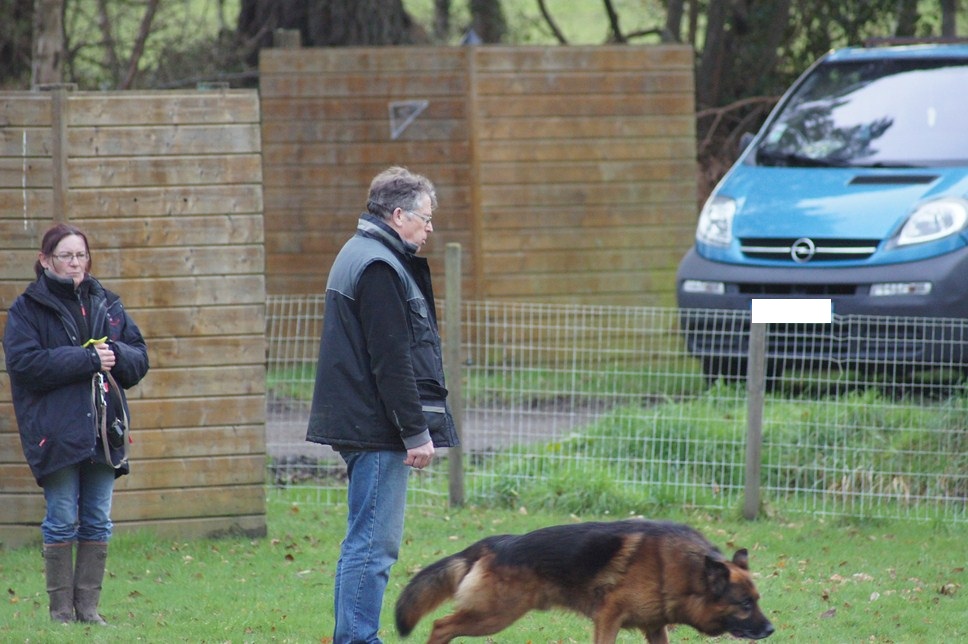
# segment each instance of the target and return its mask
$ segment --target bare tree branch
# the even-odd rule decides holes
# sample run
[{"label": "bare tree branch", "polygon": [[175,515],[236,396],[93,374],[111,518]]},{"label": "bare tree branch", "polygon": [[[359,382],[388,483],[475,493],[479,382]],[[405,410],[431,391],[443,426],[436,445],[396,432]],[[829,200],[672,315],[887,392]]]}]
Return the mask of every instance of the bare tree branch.
[{"label": "bare tree branch", "polygon": [[112,23],[107,6],[107,0],[98,0],[97,4],[98,12],[98,25],[102,35],[102,45],[104,49],[104,59],[103,64],[109,71],[112,78],[117,79],[120,74],[120,64],[116,49],[116,44],[112,30]]},{"label": "bare tree branch", "polygon": [[617,43],[626,43],[627,40],[619,25],[619,19],[617,13],[614,8],[611,0],[603,0],[606,11],[608,16],[610,28],[610,41]]},{"label": "bare tree branch", "polygon": [[558,27],[547,8],[544,0],[537,0],[539,8],[543,17],[551,30],[553,34],[560,44],[567,45],[568,41]]},{"label": "bare tree branch", "polygon": [[159,0],[149,0],[139,28],[138,35],[133,48],[125,77],[119,85],[119,89],[129,89],[137,76],[140,60],[144,52],[145,47],[145,43],[151,31],[151,24],[157,10]]}]

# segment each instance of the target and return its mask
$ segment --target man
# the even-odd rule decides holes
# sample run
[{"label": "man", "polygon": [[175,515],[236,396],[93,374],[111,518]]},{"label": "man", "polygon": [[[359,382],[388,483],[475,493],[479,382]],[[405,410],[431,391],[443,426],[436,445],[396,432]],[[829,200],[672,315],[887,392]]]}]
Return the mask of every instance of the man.
[{"label": "man", "polygon": [[391,566],[396,562],[402,537],[409,469],[429,466],[437,447],[455,446],[458,442],[453,419],[447,406],[440,341],[428,262],[417,255],[431,232],[436,196],[433,184],[426,178],[395,166],[377,175],[371,182],[366,209],[359,219],[356,234],[343,246],[331,269],[326,287],[325,310],[314,394],[307,436],[308,441],[331,445],[345,461],[348,473],[348,523],[336,570],[334,643],[377,642],[382,602]]}]

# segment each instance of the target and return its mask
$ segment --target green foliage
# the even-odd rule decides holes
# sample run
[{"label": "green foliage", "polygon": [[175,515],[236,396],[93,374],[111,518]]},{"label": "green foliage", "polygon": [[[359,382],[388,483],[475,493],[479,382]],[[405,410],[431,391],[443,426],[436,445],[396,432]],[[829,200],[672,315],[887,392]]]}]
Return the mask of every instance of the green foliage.
[{"label": "green foliage", "polygon": [[[565,438],[508,450],[494,456],[487,469],[494,475],[474,496],[475,503],[491,503],[498,507],[526,506],[561,512],[622,514],[670,507],[683,501],[682,489],[690,489],[690,503],[699,506],[722,505],[718,494],[741,491],[744,484],[745,436],[737,436],[737,428],[746,426],[746,400],[735,388],[743,385],[717,385],[694,399],[615,407]],[[767,447],[773,451],[761,476],[773,488],[874,497],[884,495],[903,505],[912,495],[938,499],[938,508],[924,510],[963,514],[968,491],[963,472],[968,471],[968,431],[963,423],[968,396],[953,396],[938,404],[919,408],[897,405],[875,388],[846,393],[820,415],[816,403],[773,394],[765,406],[764,429]],[[789,498],[770,499],[779,506],[795,498],[792,492]],[[679,491],[663,488],[674,481]]]}]

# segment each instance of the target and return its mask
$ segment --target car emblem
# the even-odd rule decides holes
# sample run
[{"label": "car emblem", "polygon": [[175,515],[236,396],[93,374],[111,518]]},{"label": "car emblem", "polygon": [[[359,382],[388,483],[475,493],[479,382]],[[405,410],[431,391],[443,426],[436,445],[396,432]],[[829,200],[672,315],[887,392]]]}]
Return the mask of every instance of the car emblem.
[{"label": "car emblem", "polygon": [[808,238],[799,238],[792,245],[790,254],[794,262],[799,263],[805,263],[811,260],[815,254],[816,250],[816,246],[812,240]]}]

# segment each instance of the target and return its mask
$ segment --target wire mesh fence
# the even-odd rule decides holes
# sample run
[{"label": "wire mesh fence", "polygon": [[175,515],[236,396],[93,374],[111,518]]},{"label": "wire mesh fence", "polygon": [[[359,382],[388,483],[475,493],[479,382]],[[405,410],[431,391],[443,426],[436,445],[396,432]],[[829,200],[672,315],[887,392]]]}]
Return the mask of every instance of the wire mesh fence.
[{"label": "wire mesh fence", "polygon": [[[765,511],[968,522],[968,399],[962,355],[965,320],[838,318],[827,326],[781,325],[770,326],[762,410],[752,415],[745,376],[749,313],[707,312],[720,322],[707,330],[706,353],[679,329],[689,327],[678,310],[663,308],[478,302],[464,302],[461,307],[462,473],[465,502],[549,507],[576,512],[646,513],[661,505],[735,509],[743,503],[750,419],[761,417],[759,495]],[[269,361],[267,446],[270,488],[298,486],[303,499],[336,504],[344,499],[343,462],[327,448],[304,442],[324,305],[321,297],[273,296],[267,306]],[[446,451],[433,467],[414,474],[410,503],[429,504],[448,499]],[[881,347],[879,353],[823,352],[823,348],[866,345]],[[911,351],[913,333],[921,350]],[[440,320],[447,343],[447,320]],[[891,338],[907,347],[900,353]]]}]

